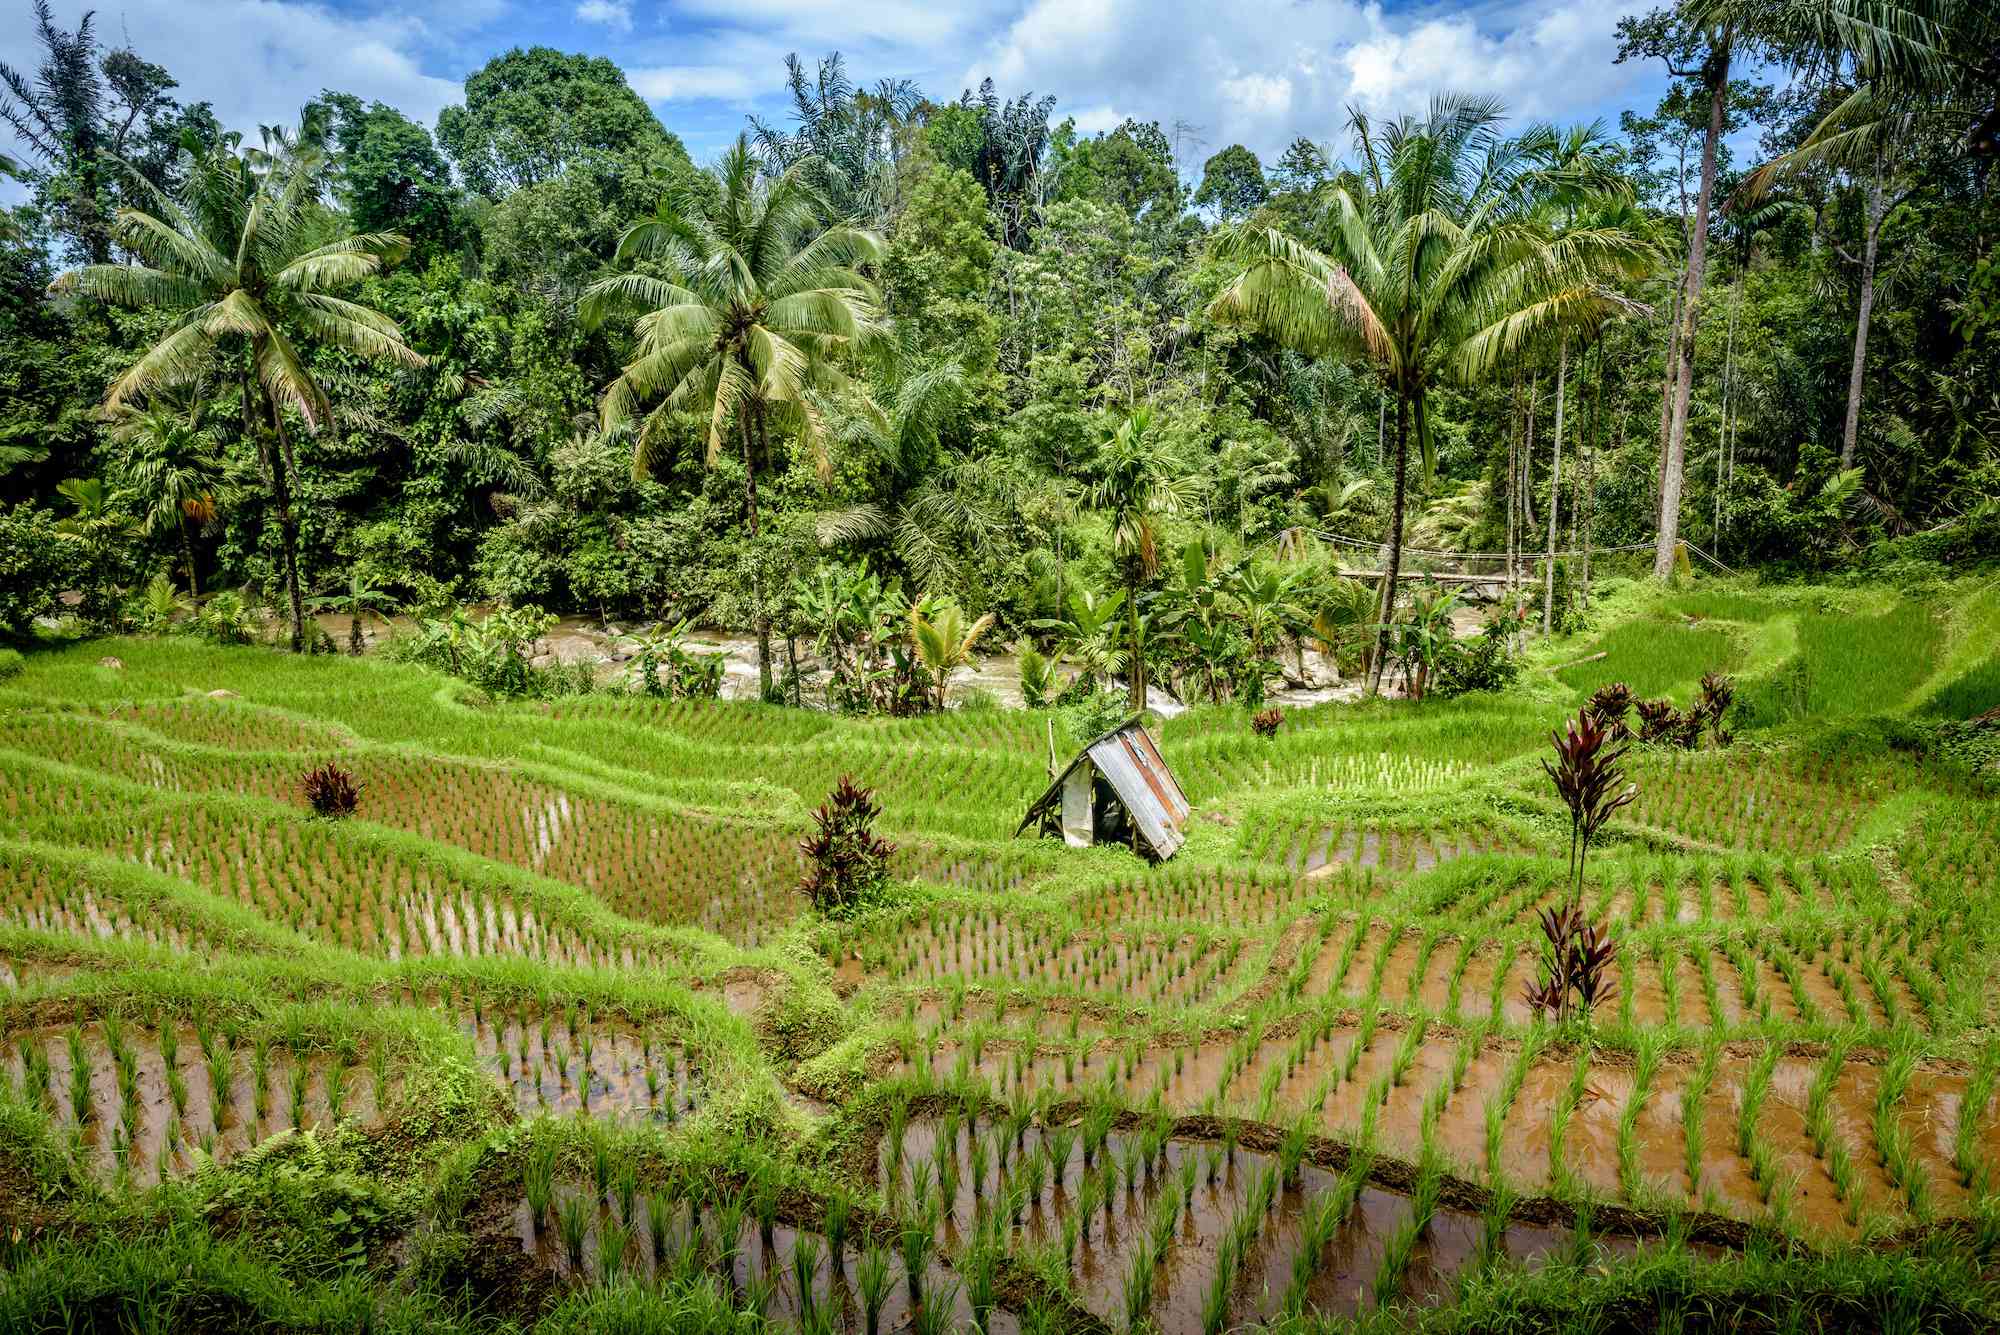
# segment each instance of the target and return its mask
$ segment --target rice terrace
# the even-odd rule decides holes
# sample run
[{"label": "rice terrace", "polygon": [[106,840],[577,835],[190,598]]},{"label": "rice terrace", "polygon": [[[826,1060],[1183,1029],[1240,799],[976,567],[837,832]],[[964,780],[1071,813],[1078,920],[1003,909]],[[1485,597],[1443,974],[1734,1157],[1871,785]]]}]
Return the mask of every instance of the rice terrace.
[{"label": "rice terrace", "polygon": [[[1551,660],[1606,654],[1497,696],[1298,708],[1265,740],[1237,707],[1196,708],[1157,725],[1161,751],[1194,803],[1186,847],[1169,862],[1008,836],[1047,773],[1048,715],[987,707],[894,720],[624,695],[507,704],[418,666],[164,640],[100,640],[33,655],[5,687],[0,910],[14,1263],[105,1214],[235,1210],[282,1234],[289,1210],[341,1208],[306,1237],[479,1286],[519,1313],[569,1288],[725,1279],[744,1304],[807,1328],[1214,1329],[1431,1308],[1717,1302],[1737,1288],[1846,1287],[1819,1270],[1940,1283],[1994,1228],[2000,1050],[1991,1044],[1992,887],[2000,868],[2000,806],[1973,775],[1886,743],[1990,654],[2000,603],[1991,586],[1962,601],[1920,605],[1880,591],[1629,593],[1608,630],[1551,647]],[[1647,672],[1667,640],[1696,633],[1730,662],[1805,666],[1815,684],[1807,716],[1709,750],[1641,743],[1623,761],[1638,796],[1603,822],[1573,900],[1569,812],[1544,767],[1551,729],[1604,682]],[[895,888],[863,914],[820,916],[797,890],[809,809],[846,774],[873,791]],[[1573,902],[1604,934],[1603,999],[1586,1022],[1535,1002],[1549,971],[1543,915]],[[316,816],[301,781],[324,767],[353,779],[351,816]],[[1856,642],[1886,620],[1913,627],[1922,650],[1876,665]]]},{"label": "rice terrace", "polygon": [[2000,1329],[2000,15],[1992,0],[1665,0],[1643,5],[1297,0],[822,4],[636,0],[385,7],[344,0],[223,5],[7,0],[0,22],[0,1335],[1599,1335],[1967,1335]]}]

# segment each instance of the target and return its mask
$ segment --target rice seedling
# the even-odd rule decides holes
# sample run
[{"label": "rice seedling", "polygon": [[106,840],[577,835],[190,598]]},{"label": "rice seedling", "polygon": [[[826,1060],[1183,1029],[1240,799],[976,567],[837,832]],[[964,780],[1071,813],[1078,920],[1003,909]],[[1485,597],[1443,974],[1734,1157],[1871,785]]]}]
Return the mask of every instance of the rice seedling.
[{"label": "rice seedling", "polygon": [[561,1198],[556,1210],[557,1232],[570,1273],[580,1277],[584,1272],[587,1243],[595,1215],[591,1201],[581,1195],[571,1194]]},{"label": "rice seedling", "polygon": [[891,1285],[889,1252],[878,1245],[871,1245],[862,1252],[856,1266],[856,1287],[862,1311],[864,1335],[880,1335],[881,1317]]}]

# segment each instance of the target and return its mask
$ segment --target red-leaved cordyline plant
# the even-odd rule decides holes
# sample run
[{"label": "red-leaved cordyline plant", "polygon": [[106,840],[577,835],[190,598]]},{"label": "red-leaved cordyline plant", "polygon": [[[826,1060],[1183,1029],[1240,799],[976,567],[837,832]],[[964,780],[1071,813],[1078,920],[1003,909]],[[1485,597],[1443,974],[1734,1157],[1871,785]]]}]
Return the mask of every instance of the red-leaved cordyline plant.
[{"label": "red-leaved cordyline plant", "polygon": [[338,819],[352,815],[358,804],[360,785],[349,772],[330,761],[303,773],[300,781],[302,794],[315,815],[331,819]]},{"label": "red-leaved cordyline plant", "polygon": [[1544,966],[1547,977],[1539,982],[1531,980],[1525,987],[1525,1001],[1538,1013],[1562,1023],[1575,1015],[1587,1021],[1593,1011],[1616,994],[1609,970],[1616,951],[1606,930],[1585,920],[1579,905],[1566,905],[1542,909],[1538,915],[1544,936]]},{"label": "red-leaved cordyline plant", "polygon": [[1636,798],[1636,786],[1626,783],[1620,764],[1627,748],[1610,744],[1611,728],[1592,703],[1582,708],[1562,733],[1552,733],[1557,763],[1542,762],[1573,817],[1570,850],[1570,899],[1566,905],[1542,909],[1539,916],[1544,938],[1545,980],[1527,985],[1526,1000],[1536,1011],[1562,1022],[1579,1013],[1586,1021],[1593,1009],[1611,997],[1609,968],[1614,952],[1607,930],[1586,921],[1580,904],[1589,844],[1610,815]]},{"label": "red-leaved cordyline plant", "polygon": [[1259,736],[1267,740],[1274,738],[1283,722],[1283,713],[1278,707],[1270,707],[1255,713],[1250,720],[1253,731]]},{"label": "red-leaved cordyline plant", "polygon": [[1640,720],[1639,741],[1650,743],[1673,741],[1680,727],[1681,715],[1669,699],[1637,701],[1635,706]]},{"label": "red-leaved cordyline plant", "polygon": [[1724,717],[1733,702],[1734,692],[1733,679],[1721,673],[1711,672],[1704,675],[1701,681],[1701,695],[1690,714],[1708,730],[1711,740],[1719,747],[1727,747],[1733,742],[1733,735],[1724,725]]},{"label": "red-leaved cordyline plant", "polygon": [[874,834],[871,827],[880,810],[870,789],[858,786],[850,775],[843,775],[827,800],[812,815],[818,829],[799,844],[808,862],[799,888],[821,912],[836,916],[851,912],[888,879],[888,865],[897,845]]},{"label": "red-leaved cordyline plant", "polygon": [[1626,743],[1631,737],[1627,717],[1634,699],[1630,688],[1624,681],[1609,683],[1599,688],[1590,698],[1587,707],[1598,723],[1606,729],[1610,741],[1614,743]]},{"label": "red-leaved cordyline plant", "polygon": [[1557,763],[1542,762],[1573,817],[1570,847],[1571,907],[1580,906],[1584,868],[1591,840],[1611,815],[1636,798],[1636,786],[1626,783],[1620,763],[1627,749],[1621,745],[1607,748],[1609,730],[1586,705],[1562,733],[1552,733]]}]

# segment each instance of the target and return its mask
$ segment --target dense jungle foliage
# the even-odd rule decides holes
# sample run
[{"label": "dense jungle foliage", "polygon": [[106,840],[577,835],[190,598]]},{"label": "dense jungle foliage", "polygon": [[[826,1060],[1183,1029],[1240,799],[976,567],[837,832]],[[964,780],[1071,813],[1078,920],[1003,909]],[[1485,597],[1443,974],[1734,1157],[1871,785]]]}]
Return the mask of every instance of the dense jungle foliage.
[{"label": "dense jungle foliage", "polygon": [[[636,624],[723,626],[845,645],[847,703],[936,698],[908,664],[885,689],[865,665],[905,653],[907,612],[1059,653],[1084,669],[1255,696],[1282,663],[1267,621],[1352,663],[1396,654],[1380,605],[1335,572],[1380,567],[1374,544],[1525,554],[1653,545],[1657,575],[1688,559],[1820,576],[1883,569],[1908,580],[2000,551],[2000,285],[1992,11],[1967,0],[1688,0],[1624,21],[1621,58],[1669,69],[1671,94],[1608,127],[1518,124],[1492,102],[1446,95],[1405,117],[1328,126],[1267,164],[1239,144],[1186,163],[1157,123],[1083,135],[1050,98],[987,84],[952,100],[890,78],[864,87],[835,55],[784,70],[795,109],[703,168],[607,60],[518,48],[491,59],[432,128],[334,89],[309,98],[292,128],[226,126],[167,69],[35,7],[44,63],[4,74],[22,155],[3,164],[30,188],[0,244],[0,633],[66,616],[89,628],[169,621],[229,639],[264,605],[302,641],[303,613],[494,604]],[[1589,571],[1562,560],[1558,579],[1522,565],[1520,604],[1560,620]]]}]

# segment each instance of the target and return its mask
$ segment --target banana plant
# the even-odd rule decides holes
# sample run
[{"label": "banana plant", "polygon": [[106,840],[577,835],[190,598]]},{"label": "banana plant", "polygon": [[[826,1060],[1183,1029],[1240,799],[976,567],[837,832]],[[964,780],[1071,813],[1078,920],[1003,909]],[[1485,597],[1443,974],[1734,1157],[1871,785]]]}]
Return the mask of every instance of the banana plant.
[{"label": "banana plant", "polygon": [[1035,629],[1052,633],[1060,656],[1077,665],[1078,683],[1087,690],[1095,690],[1100,681],[1124,669],[1125,646],[1120,643],[1118,620],[1124,611],[1123,593],[1100,596],[1088,590],[1076,589],[1070,592],[1067,617],[1038,619],[1030,624]]},{"label": "banana plant", "polygon": [[361,565],[351,567],[347,587],[307,599],[307,609],[316,612],[328,611],[347,614],[350,621],[348,641],[349,653],[354,656],[362,655],[365,642],[361,619],[365,612],[372,611],[386,615],[396,611],[396,602]]}]

